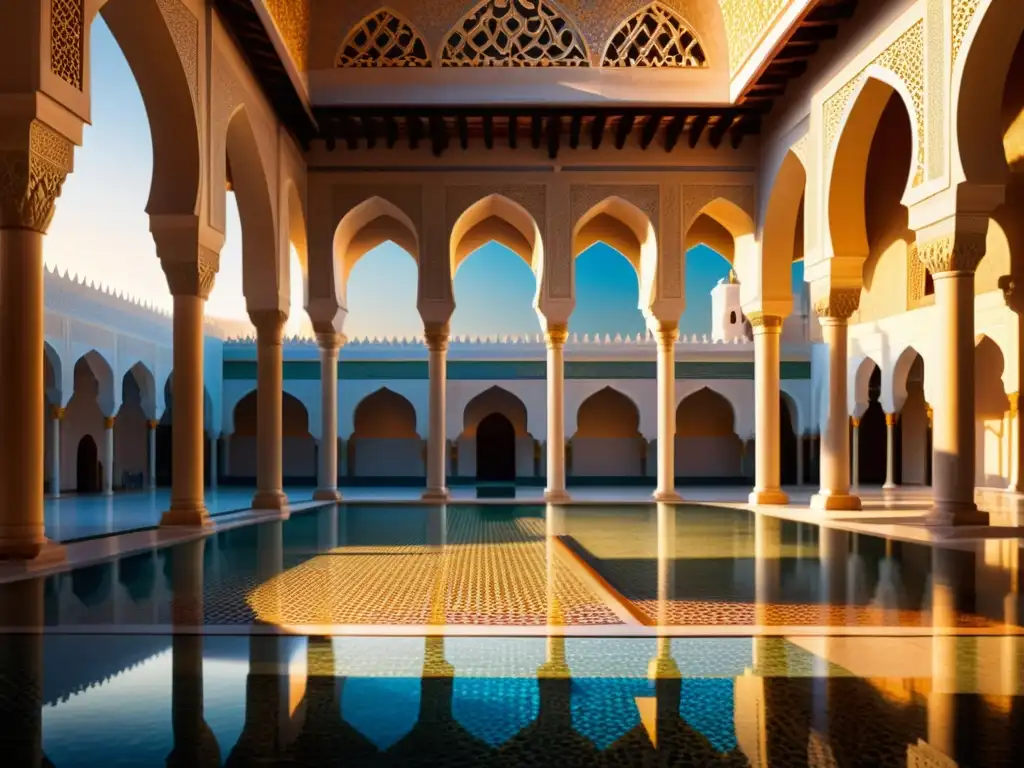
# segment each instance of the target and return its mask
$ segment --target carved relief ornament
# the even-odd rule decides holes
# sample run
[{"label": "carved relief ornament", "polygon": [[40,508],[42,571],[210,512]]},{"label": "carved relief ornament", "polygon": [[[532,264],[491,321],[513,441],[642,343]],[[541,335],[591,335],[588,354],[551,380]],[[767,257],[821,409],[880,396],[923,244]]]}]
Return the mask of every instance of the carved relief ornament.
[{"label": "carved relief ornament", "polygon": [[0,227],[29,229],[42,233],[46,232],[52,219],[56,199],[60,196],[64,181],[73,168],[73,145],[70,140],[38,120],[30,123],[28,148],[0,149]]},{"label": "carved relief ornament", "polygon": [[162,266],[167,279],[170,291],[173,296],[195,296],[207,300],[212,290],[219,267],[219,253],[199,245],[196,261],[173,261],[166,259],[162,260]]},{"label": "carved relief ornament", "polygon": [[986,237],[984,233],[956,233],[916,244],[918,257],[933,276],[953,272],[974,272],[984,255],[986,246]]},{"label": "carved relief ornament", "polygon": [[83,90],[84,45],[85,31],[84,0],[50,0],[50,69],[53,74],[79,91]]},{"label": "carved relief ornament", "polygon": [[832,288],[826,295],[819,298],[814,302],[814,311],[819,318],[846,321],[858,309],[860,296],[860,289],[852,288]]}]

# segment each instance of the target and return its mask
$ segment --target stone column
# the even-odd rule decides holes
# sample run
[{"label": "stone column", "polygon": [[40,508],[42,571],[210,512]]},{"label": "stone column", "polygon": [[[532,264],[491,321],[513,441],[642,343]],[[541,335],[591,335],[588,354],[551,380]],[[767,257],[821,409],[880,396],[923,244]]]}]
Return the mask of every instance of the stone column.
[{"label": "stone column", "polygon": [[895,413],[885,413],[886,431],[886,478],[882,488],[885,490],[891,490],[897,487],[894,480],[895,474],[894,468],[895,450],[895,426],[899,415]]},{"label": "stone column", "polygon": [[547,350],[547,443],[545,500],[552,502],[563,502],[569,500],[566,479],[565,419],[564,406],[564,348],[568,335],[567,324],[552,324],[547,329],[545,335]]},{"label": "stone column", "polygon": [[850,424],[852,432],[851,447],[852,456],[851,463],[851,484],[854,489],[859,488],[859,439],[859,435],[860,419],[856,417],[850,417]]},{"label": "stone column", "polygon": [[780,369],[781,357],[780,348],[782,321],[780,316],[755,312],[748,315],[754,335],[755,387],[755,484],[749,499],[750,504],[765,505],[780,505],[788,503],[788,497],[781,489],[781,458],[779,454],[780,434]]},{"label": "stone column", "polygon": [[50,493],[53,498],[59,498],[61,491],[61,437],[62,431],[61,427],[65,412],[65,408],[56,406],[52,408],[51,431],[51,482]]},{"label": "stone column", "polygon": [[150,490],[155,490],[157,485],[156,480],[156,431],[159,424],[159,420],[153,419],[147,421],[148,435],[148,465],[147,488]]},{"label": "stone column", "polygon": [[43,237],[52,219],[54,203],[73,164],[73,143],[32,116],[15,115],[13,111],[3,119],[5,140],[0,155],[3,181],[0,185],[0,379],[0,422],[4,429],[0,453],[0,559],[48,560],[64,558],[64,549],[48,541],[44,534],[45,457],[44,418],[45,393],[44,362]]},{"label": "stone column", "polygon": [[341,495],[338,490],[338,361],[339,351],[344,342],[344,337],[337,333],[318,333],[317,338],[320,351],[321,373],[321,436],[319,456],[319,468],[318,487],[314,493],[314,500],[341,501]]},{"label": "stone column", "polygon": [[953,233],[923,242],[918,238],[918,256],[933,275],[936,300],[936,319],[935,338],[939,340],[937,365],[929,369],[929,376],[936,375],[942,384],[934,389],[938,395],[934,410],[933,445],[933,505],[927,520],[932,525],[969,525],[988,524],[988,515],[978,510],[974,501],[975,469],[974,272],[985,251],[985,234],[981,233]]},{"label": "stone column", "polygon": [[168,233],[167,246],[161,246],[162,233],[154,230],[154,236],[173,297],[173,362],[172,389],[174,400],[172,415],[172,484],[170,509],[162,517],[161,526],[206,526],[211,524],[204,497],[203,461],[205,432],[204,421],[204,330],[203,319],[205,302],[212,288],[219,264],[219,253],[190,242],[179,243]]},{"label": "stone column", "polygon": [[1009,466],[1010,476],[1007,490],[1013,493],[1019,493],[1021,489],[1021,464],[1022,456],[1020,447],[1019,392],[1012,392],[1007,395],[1009,403],[1008,415],[1008,451],[1010,458]]},{"label": "stone column", "polygon": [[820,510],[859,510],[861,506],[860,498],[850,493],[850,470],[849,421],[847,397],[847,320],[859,303],[859,289],[830,290],[829,295],[814,305],[821,324],[824,342],[828,345],[829,359],[828,409],[825,429],[822,435],[820,463],[820,491],[811,498],[811,507]]},{"label": "stone column", "polygon": [[103,435],[103,466],[102,489],[103,495],[109,496],[113,494],[113,483],[114,473],[113,469],[114,459],[114,426],[116,417],[110,416],[103,419],[104,434]]},{"label": "stone column", "polygon": [[283,329],[288,314],[278,309],[250,311],[250,317],[257,330],[257,490],[252,500],[253,509],[287,510],[287,498],[283,492],[282,429],[283,381]]},{"label": "stone column", "polygon": [[449,327],[447,323],[441,324],[430,323],[425,327],[425,337],[429,352],[429,432],[427,452],[427,486],[423,496],[424,501],[445,502],[450,497],[446,482],[446,363],[449,335]]},{"label": "stone column", "polygon": [[799,487],[803,485],[805,476],[804,469],[804,434],[801,432],[796,435],[796,479],[795,484]]},{"label": "stone column", "polygon": [[658,348],[657,353],[658,429],[658,438],[657,461],[658,467],[657,486],[653,497],[658,501],[678,501],[682,499],[675,489],[675,428],[676,414],[675,391],[675,345],[679,335],[677,322],[659,322],[655,333]]}]

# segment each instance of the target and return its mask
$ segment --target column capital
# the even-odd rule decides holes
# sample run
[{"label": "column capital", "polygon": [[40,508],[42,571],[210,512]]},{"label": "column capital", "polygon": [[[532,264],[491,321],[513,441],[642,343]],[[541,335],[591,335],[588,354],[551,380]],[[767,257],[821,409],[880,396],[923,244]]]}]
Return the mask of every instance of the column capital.
[{"label": "column capital", "polygon": [[161,263],[172,296],[195,296],[207,300],[213,288],[216,276],[219,270],[220,253],[211,249],[197,244],[195,259],[180,260],[161,257]]},{"label": "column capital", "polygon": [[545,331],[545,341],[548,348],[556,349],[557,348],[563,348],[568,338],[568,328],[566,323],[554,323],[548,325]]},{"label": "column capital", "polygon": [[973,273],[984,256],[986,248],[986,234],[982,232],[954,232],[927,240],[918,240],[916,249],[918,258],[933,276],[937,277],[947,273]]},{"label": "column capital", "polygon": [[1007,395],[1009,403],[1009,412],[1012,418],[1018,413],[1019,399],[1019,392],[1012,392]]},{"label": "column capital", "polygon": [[679,337],[678,322],[666,321],[657,321],[653,330],[653,333],[657,341],[659,348],[666,349],[673,349]]},{"label": "column capital", "polygon": [[151,430],[156,430],[160,424],[159,420],[153,419],[149,419],[151,420],[147,420],[147,427]]},{"label": "column capital", "polygon": [[67,176],[73,169],[74,144],[71,140],[39,120],[33,119],[22,129],[16,130],[15,135],[21,134],[12,146],[0,146],[0,228],[15,228],[28,229],[45,234],[52,220],[56,200],[60,195]]},{"label": "column capital", "polygon": [[929,425],[932,425],[934,412],[932,406],[926,406],[926,415]]},{"label": "column capital", "polygon": [[316,333],[316,340],[321,351],[336,354],[347,342],[347,338],[344,334],[337,332]]},{"label": "column capital", "polygon": [[288,312],[278,309],[269,309],[265,310],[249,310],[249,317],[257,331],[257,343],[260,345],[281,346],[283,342],[283,329],[288,316]]},{"label": "column capital", "polygon": [[51,409],[51,414],[54,419],[59,421],[63,419],[66,413],[66,408],[58,406],[53,406]]},{"label": "column capital", "polygon": [[834,324],[845,324],[851,315],[858,309],[860,296],[860,288],[830,288],[826,294],[817,298],[814,302],[813,308],[820,321],[823,325]]},{"label": "column capital", "polygon": [[448,323],[429,323],[425,325],[424,334],[425,341],[430,351],[437,352],[443,352],[447,350],[450,336],[450,328]]},{"label": "column capital", "polygon": [[769,314],[760,311],[756,311],[746,315],[751,325],[752,330],[756,333],[780,333],[783,325],[783,320],[782,316]]},{"label": "column capital", "polygon": [[859,428],[861,421],[858,417],[851,416],[850,419],[851,426],[856,429]]},{"label": "column capital", "polygon": [[110,430],[114,428],[116,417],[114,416],[103,417],[103,425],[105,430]]},{"label": "column capital", "polygon": [[885,413],[885,422],[888,427],[895,426],[898,421],[899,414],[894,412],[892,413]]}]

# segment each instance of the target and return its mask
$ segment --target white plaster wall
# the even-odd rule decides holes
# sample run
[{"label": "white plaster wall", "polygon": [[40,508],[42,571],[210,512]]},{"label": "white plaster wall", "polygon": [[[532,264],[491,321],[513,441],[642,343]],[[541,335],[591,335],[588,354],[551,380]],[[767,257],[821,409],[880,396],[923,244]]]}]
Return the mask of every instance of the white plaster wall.
[{"label": "white plaster wall", "polygon": [[571,476],[582,477],[641,477],[643,444],[639,438],[575,438],[572,442],[572,457]]},{"label": "white plaster wall", "polygon": [[741,440],[735,436],[723,436],[719,437],[676,437],[675,472],[678,477],[718,478],[723,477],[735,477],[744,475],[741,458]]},{"label": "white plaster wall", "polygon": [[[284,477],[299,478],[317,476],[316,443],[312,437],[303,437],[285,436],[282,441],[282,472]],[[232,435],[225,446],[224,451],[228,454],[225,474],[235,477],[246,478],[255,478],[257,473],[257,441],[255,437],[243,435]]]}]

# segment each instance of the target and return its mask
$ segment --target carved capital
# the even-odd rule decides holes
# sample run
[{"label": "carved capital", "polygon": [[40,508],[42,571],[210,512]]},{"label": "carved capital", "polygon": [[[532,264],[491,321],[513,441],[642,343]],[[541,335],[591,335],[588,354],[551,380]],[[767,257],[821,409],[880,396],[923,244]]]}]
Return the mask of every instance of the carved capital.
[{"label": "carved capital", "polygon": [[257,344],[261,346],[280,346],[283,342],[283,329],[288,316],[287,312],[277,309],[269,309],[267,310],[253,310],[249,312],[250,319],[257,331]]},{"label": "carved capital", "polygon": [[158,427],[160,422],[156,419],[152,419],[147,421],[147,425],[150,430],[156,430]]},{"label": "carved capital", "polygon": [[63,419],[66,413],[66,409],[64,407],[54,406],[51,410],[52,418],[59,421]]},{"label": "carved capital", "polygon": [[36,119],[29,124],[27,147],[0,147],[0,228],[23,228],[43,233],[47,231],[53,216],[56,199],[60,196],[65,179],[73,169],[73,143],[61,134]]},{"label": "carved capital", "polygon": [[891,427],[895,426],[897,422],[899,417],[899,413],[885,413],[885,422],[887,427]]},{"label": "carved capital", "polygon": [[926,410],[926,414],[929,426],[932,426],[934,412],[931,406],[927,406]]},{"label": "carved capital", "polygon": [[850,420],[851,426],[855,429],[859,428],[860,424],[860,419],[856,417],[851,417]]},{"label": "carved capital", "polygon": [[1015,417],[1018,413],[1019,399],[1019,392],[1012,392],[1007,395],[1009,403],[1009,414],[1011,418]]},{"label": "carved capital", "polygon": [[917,256],[933,276],[949,273],[966,272],[973,274],[984,255],[986,247],[986,234],[981,232],[957,232],[924,242],[918,241]]},{"label": "carved capital", "polygon": [[171,294],[175,296],[196,296],[204,300],[208,299],[214,284],[219,265],[220,254],[214,250],[197,245],[197,256],[195,260],[180,260],[162,259],[162,265]]},{"label": "carved capital", "polygon": [[450,329],[448,323],[429,323],[425,325],[424,335],[425,341],[429,350],[433,352],[445,352],[448,348],[450,333]]},{"label": "carved capital", "polygon": [[549,325],[545,333],[545,339],[547,347],[553,349],[563,348],[568,338],[568,331],[567,324],[558,323]]},{"label": "carved capital", "polygon": [[821,320],[837,320],[846,321],[859,307],[860,289],[848,288],[833,288],[826,295],[819,298],[814,302],[814,311]]},{"label": "carved capital", "polygon": [[114,428],[116,418],[115,416],[103,417],[103,426],[105,430],[110,430]]},{"label": "carved capital", "polygon": [[660,349],[673,349],[679,337],[678,323],[667,321],[658,321],[657,325],[653,332]]},{"label": "carved capital", "polygon": [[341,347],[347,342],[347,338],[344,334],[335,332],[316,333],[317,342],[321,351],[331,353],[336,356]]},{"label": "carved capital", "polygon": [[759,331],[764,332],[780,332],[784,321],[781,316],[768,314],[759,311],[755,311],[746,315],[755,333]]}]

